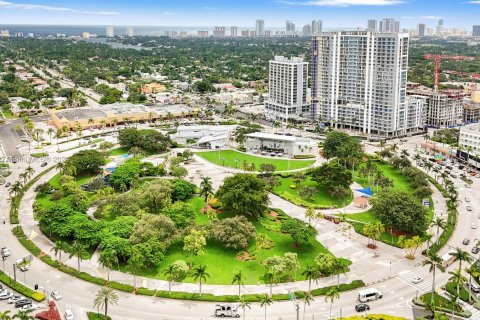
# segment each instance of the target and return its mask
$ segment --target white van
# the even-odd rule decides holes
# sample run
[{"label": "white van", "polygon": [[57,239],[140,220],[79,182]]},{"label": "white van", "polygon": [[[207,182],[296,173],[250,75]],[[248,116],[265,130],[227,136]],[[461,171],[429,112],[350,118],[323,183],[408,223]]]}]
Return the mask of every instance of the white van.
[{"label": "white van", "polygon": [[382,293],[376,289],[374,288],[369,288],[371,289],[367,289],[359,291],[358,292],[358,300],[363,303],[370,301],[375,300],[382,298]]}]

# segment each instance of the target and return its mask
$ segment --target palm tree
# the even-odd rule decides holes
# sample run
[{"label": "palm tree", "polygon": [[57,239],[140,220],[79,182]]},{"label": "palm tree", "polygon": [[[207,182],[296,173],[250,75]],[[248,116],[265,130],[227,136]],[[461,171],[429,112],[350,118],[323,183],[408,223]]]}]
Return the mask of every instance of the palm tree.
[{"label": "palm tree", "polygon": [[314,301],[313,294],[312,296],[311,292],[303,292],[303,299],[302,299],[304,303],[303,318],[303,320],[305,320],[306,306],[309,305],[310,305],[310,303]]},{"label": "palm tree", "polygon": [[20,174],[19,175],[19,179],[22,179],[23,180],[23,184],[25,185],[28,179],[28,175],[24,172]]},{"label": "palm tree", "polygon": [[434,303],[435,287],[435,276],[437,268],[440,272],[445,272],[445,268],[443,264],[443,261],[438,255],[434,254],[429,254],[427,258],[427,259],[422,262],[422,266],[429,266],[429,272],[432,273],[433,278],[432,282],[431,301],[432,305]]},{"label": "palm tree", "polygon": [[199,266],[194,268],[192,275],[195,281],[199,280],[199,292],[200,296],[202,293],[201,288],[202,290],[202,281],[206,282],[207,278],[211,277],[210,276],[206,271],[207,267],[206,265],[201,265]]},{"label": "palm tree", "polygon": [[424,236],[424,240],[425,239],[427,243],[427,247],[426,251],[427,255],[430,249],[430,244],[433,237],[433,235],[428,233],[427,232]]},{"label": "palm tree", "polygon": [[30,166],[28,166],[25,170],[26,175],[27,173],[28,178],[30,178],[35,172],[35,170]]},{"label": "palm tree", "polygon": [[177,271],[176,265],[172,263],[168,267],[164,269],[163,273],[166,277],[169,283],[169,294],[171,291],[171,286],[172,280],[173,282],[176,277]]},{"label": "palm tree", "polygon": [[447,273],[453,276],[449,278],[449,281],[452,281],[457,284],[456,285],[457,292],[456,296],[459,296],[460,294],[460,287],[462,287],[464,286],[467,279],[462,275],[462,273],[461,269],[456,269]]},{"label": "palm tree", "polygon": [[110,269],[114,269],[113,268],[114,265],[119,263],[118,257],[116,253],[112,250],[105,250],[107,251],[102,251],[98,260],[100,264],[103,268],[107,270],[107,281],[109,281]]},{"label": "palm tree", "polygon": [[273,300],[266,294],[264,294],[260,299],[260,306],[265,308],[265,320],[267,319],[267,306],[271,305],[273,302]]},{"label": "palm tree", "polygon": [[436,227],[436,242],[437,246],[439,242],[439,233],[440,229],[444,230],[446,227],[446,223],[442,218],[437,216],[435,220],[431,222],[431,227]]},{"label": "palm tree", "polygon": [[10,186],[9,193],[11,195],[17,196],[22,190],[22,186],[23,187],[20,181],[16,181]]},{"label": "palm tree", "polygon": [[108,314],[108,305],[113,305],[118,303],[119,298],[117,294],[112,288],[104,287],[97,292],[94,302],[94,307],[99,308],[104,308],[104,315],[107,320]]},{"label": "palm tree", "polygon": [[88,255],[88,251],[87,251],[85,246],[79,242],[75,241],[73,245],[69,247],[70,253],[69,258],[71,258],[75,256],[77,257],[78,269],[79,273],[80,271],[80,264],[83,259],[84,256]]},{"label": "palm tree", "polygon": [[243,312],[243,320],[245,320],[245,312],[246,314],[245,310],[246,308],[250,309],[251,308],[250,303],[251,302],[249,302],[242,297],[241,297],[239,301],[239,307],[242,308]]},{"label": "palm tree", "polygon": [[401,152],[401,157],[408,157],[410,155],[407,149],[402,149]]},{"label": "palm tree", "polygon": [[200,184],[200,195],[205,197],[205,213],[208,206],[208,196],[213,192],[213,188],[210,177],[202,177],[202,180]]},{"label": "palm tree", "polygon": [[332,308],[334,300],[339,298],[339,296],[340,296],[337,288],[336,287],[332,287],[325,295],[325,302],[328,302],[330,299],[330,304],[329,319],[331,318]]},{"label": "palm tree", "polygon": [[62,251],[66,251],[65,250],[67,243],[64,242],[59,240],[60,241],[56,241],[50,251],[53,251],[55,255],[56,258],[58,254],[59,256],[59,260],[57,261],[61,262],[61,255]]},{"label": "palm tree", "polygon": [[20,311],[14,315],[12,319],[27,320],[34,320],[35,318],[28,314],[32,311]]},{"label": "palm tree", "polygon": [[245,279],[245,275],[243,275],[242,270],[240,270],[233,275],[232,284],[238,284],[239,288],[239,298],[241,295],[241,286],[245,285],[244,284]]},{"label": "palm tree", "polygon": [[316,217],[315,209],[313,207],[309,206],[306,211],[305,214],[305,218],[309,219],[308,220],[308,223],[311,224],[311,220]]},{"label": "palm tree", "polygon": [[473,260],[469,253],[457,247],[455,251],[451,253],[451,256],[455,257],[455,259],[459,261],[459,267],[461,270],[462,264],[463,260],[464,261],[468,263],[471,263]]},{"label": "palm tree", "polygon": [[307,265],[306,269],[302,272],[302,276],[305,276],[305,279],[309,281],[309,291],[311,291],[311,284],[312,280],[314,280],[318,279],[320,275],[318,269],[313,265]]},{"label": "palm tree", "polygon": [[0,320],[11,320],[11,319],[10,315],[9,315],[11,311],[7,310],[8,311],[1,312],[0,315]]},{"label": "palm tree", "polygon": [[424,166],[425,170],[427,173],[433,168],[433,164],[430,162],[426,162]]},{"label": "palm tree", "polygon": [[470,266],[470,268],[466,268],[465,270],[469,275],[469,279],[468,283],[469,289],[468,291],[469,295],[469,303],[471,300],[471,289],[472,277],[474,278],[478,278],[480,275],[480,274],[476,269],[474,266]]}]

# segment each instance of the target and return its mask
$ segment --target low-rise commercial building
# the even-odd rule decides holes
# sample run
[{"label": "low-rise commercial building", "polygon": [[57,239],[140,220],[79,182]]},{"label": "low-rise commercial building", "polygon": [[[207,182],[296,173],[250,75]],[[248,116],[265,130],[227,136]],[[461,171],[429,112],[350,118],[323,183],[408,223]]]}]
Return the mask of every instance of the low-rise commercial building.
[{"label": "low-rise commercial building", "polygon": [[221,125],[217,126],[203,125],[195,125],[191,126],[179,126],[177,129],[177,133],[171,135],[171,139],[181,144],[184,144],[194,140],[196,145],[201,148],[212,149],[218,149],[226,147],[229,143],[237,127],[236,125]]},{"label": "low-rise commercial building", "polygon": [[159,105],[153,106],[137,105],[129,103],[116,103],[109,105],[105,105],[93,108],[84,108],[61,110],[50,110],[50,123],[58,128],[76,129],[79,125],[83,129],[96,128],[108,126],[112,126],[122,123],[132,123],[144,121],[153,121],[161,119],[172,119],[176,118],[197,116],[201,110],[184,105],[173,105],[167,106]]},{"label": "low-rise commercial building", "polygon": [[264,152],[269,155],[272,154],[291,157],[300,156],[316,156],[318,153],[318,146],[315,140],[308,138],[284,135],[273,134],[261,132],[255,132],[257,133],[245,134],[245,140],[244,145],[247,152],[260,153]]}]

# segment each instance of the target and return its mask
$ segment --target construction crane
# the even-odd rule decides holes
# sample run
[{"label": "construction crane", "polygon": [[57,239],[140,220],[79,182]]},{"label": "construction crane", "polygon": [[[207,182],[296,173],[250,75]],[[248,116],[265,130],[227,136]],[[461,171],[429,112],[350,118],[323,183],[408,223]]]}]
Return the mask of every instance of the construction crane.
[{"label": "construction crane", "polygon": [[463,72],[446,70],[442,72],[450,75],[455,75],[463,77],[468,77],[473,80],[471,81],[480,80],[480,74],[474,73]]},{"label": "construction crane", "polygon": [[474,57],[464,56],[441,55],[433,54],[426,54],[425,56],[424,54],[424,59],[429,60],[433,60],[435,64],[434,85],[434,91],[438,93],[438,88],[439,84],[441,69],[441,61],[444,60],[468,61],[471,61],[475,59]]}]

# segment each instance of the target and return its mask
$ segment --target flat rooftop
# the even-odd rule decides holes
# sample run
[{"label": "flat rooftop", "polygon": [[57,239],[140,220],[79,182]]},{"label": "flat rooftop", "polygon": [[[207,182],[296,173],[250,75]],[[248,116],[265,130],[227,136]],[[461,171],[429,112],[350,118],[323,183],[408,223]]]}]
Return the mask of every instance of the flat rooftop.
[{"label": "flat rooftop", "polygon": [[100,110],[87,108],[83,109],[80,109],[62,110],[56,113],[57,117],[61,118],[65,118],[70,121],[75,121],[81,119],[97,118],[106,117],[107,115],[106,113]]}]

